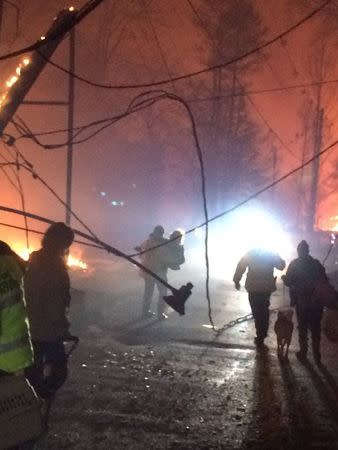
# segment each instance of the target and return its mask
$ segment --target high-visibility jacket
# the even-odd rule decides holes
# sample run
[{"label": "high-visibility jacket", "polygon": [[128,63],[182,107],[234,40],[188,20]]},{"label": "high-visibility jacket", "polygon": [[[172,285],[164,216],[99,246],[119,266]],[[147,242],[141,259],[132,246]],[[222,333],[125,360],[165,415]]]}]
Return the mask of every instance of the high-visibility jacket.
[{"label": "high-visibility jacket", "polygon": [[29,330],[25,306],[23,298],[22,283],[22,279],[23,275],[22,270],[14,256],[0,254],[0,370],[5,372],[12,373],[23,369],[31,365],[33,361],[33,353],[29,335]]}]

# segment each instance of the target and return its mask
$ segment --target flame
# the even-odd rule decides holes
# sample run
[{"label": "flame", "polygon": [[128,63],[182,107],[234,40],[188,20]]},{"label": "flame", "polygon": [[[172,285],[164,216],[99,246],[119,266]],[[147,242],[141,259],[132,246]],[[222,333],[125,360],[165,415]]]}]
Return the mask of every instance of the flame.
[{"label": "flame", "polygon": [[6,87],[8,88],[7,92],[2,93],[0,97],[0,108],[4,105],[5,101],[7,98],[8,91],[18,80],[21,75],[22,71],[23,68],[30,64],[30,59],[26,57],[21,62],[16,68],[15,71],[16,75],[12,75],[6,82]]},{"label": "flame", "polygon": [[14,75],[16,76],[12,76],[9,80],[7,80],[6,84],[8,88],[9,86],[9,88],[13,86],[16,82],[18,80],[18,76]]},{"label": "flame", "polygon": [[[69,268],[78,269],[84,270],[84,271],[88,269],[88,264],[81,260],[81,259],[69,254],[67,258],[67,265]],[[28,248],[23,246],[19,244],[13,244],[12,248],[20,257],[26,261],[28,261],[31,253],[37,249]]]},{"label": "flame", "polygon": [[68,267],[77,268],[84,270],[87,270],[88,267],[86,263],[81,260],[77,258],[76,258],[70,254],[69,255],[67,259],[67,263]]}]

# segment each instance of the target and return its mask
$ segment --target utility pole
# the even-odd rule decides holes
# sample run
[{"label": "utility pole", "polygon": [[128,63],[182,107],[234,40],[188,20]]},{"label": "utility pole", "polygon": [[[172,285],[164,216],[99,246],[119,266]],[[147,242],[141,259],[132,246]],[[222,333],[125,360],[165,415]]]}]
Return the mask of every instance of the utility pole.
[{"label": "utility pole", "polygon": [[74,28],[70,30],[69,49],[69,73],[68,96],[68,134],[67,157],[67,170],[66,193],[66,224],[70,226],[71,221],[71,217],[70,210],[71,212],[72,189],[72,178],[73,156],[73,137],[74,115],[74,104],[75,82],[74,74],[75,66],[75,30]]},{"label": "utility pole", "polygon": [[29,58],[24,58],[17,68],[16,74],[7,82],[8,90],[0,97],[0,136],[2,135],[6,127],[11,120],[20,105],[24,101],[25,97],[46,65],[49,58],[51,57],[66,33],[72,29],[76,22],[76,14],[71,10],[62,10],[54,21],[46,35],[40,39],[46,42],[40,46],[39,50],[34,51]]},{"label": "utility pole", "polygon": [[322,108],[318,110],[317,119],[315,139],[314,156],[317,156],[312,164],[312,175],[310,197],[310,203],[309,207],[310,215],[309,213],[308,231],[313,232],[316,226],[316,217],[318,194],[319,171],[320,167],[320,159],[318,155],[320,151],[321,147],[322,139],[323,115],[323,110]]},{"label": "utility pole", "polygon": [[3,12],[3,8],[4,0],[0,0],[0,45],[1,43],[2,28]]}]

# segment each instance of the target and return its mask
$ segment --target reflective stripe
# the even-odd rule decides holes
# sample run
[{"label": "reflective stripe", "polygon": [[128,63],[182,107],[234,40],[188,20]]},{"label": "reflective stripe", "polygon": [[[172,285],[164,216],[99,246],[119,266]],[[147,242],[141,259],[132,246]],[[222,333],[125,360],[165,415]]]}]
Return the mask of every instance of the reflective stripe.
[{"label": "reflective stripe", "polygon": [[21,301],[21,292],[19,291],[14,292],[16,293],[11,292],[8,296],[9,297],[5,299],[1,301],[0,302],[0,311],[11,306],[13,306]]},{"label": "reflective stripe", "polygon": [[9,352],[26,345],[29,344],[29,339],[28,335],[24,335],[19,338],[13,341],[7,343],[1,344],[0,345],[0,353],[5,353]]}]

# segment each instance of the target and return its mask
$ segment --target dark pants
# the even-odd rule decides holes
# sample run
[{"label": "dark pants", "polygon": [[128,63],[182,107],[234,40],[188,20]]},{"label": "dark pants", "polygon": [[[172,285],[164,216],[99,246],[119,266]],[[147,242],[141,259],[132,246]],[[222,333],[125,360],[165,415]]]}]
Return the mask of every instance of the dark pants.
[{"label": "dark pants", "polygon": [[[156,284],[159,294],[157,310],[158,314],[164,313],[166,309],[166,305],[162,297],[167,295],[167,288],[161,283],[149,275],[145,274],[144,278],[145,282],[143,301],[143,314],[145,315],[150,309],[155,286]],[[160,273],[159,276],[165,280],[167,280],[166,274]]]},{"label": "dark pants", "polygon": [[67,358],[65,354],[64,344],[61,342],[43,342],[33,341],[34,359],[34,365],[26,369],[25,373],[27,378],[40,397],[46,399],[53,397],[56,392],[64,383],[67,377]]},{"label": "dark pants", "polygon": [[308,348],[308,330],[310,330],[312,341],[312,348],[314,357],[320,357],[320,346],[321,326],[321,322],[323,311],[323,307],[313,306],[304,306],[301,304],[296,304],[296,312],[298,324],[299,341],[300,351],[306,355]]},{"label": "dark pants", "polygon": [[257,338],[260,340],[266,338],[268,332],[269,324],[269,315],[270,297],[271,293],[263,293],[249,292],[249,301],[251,308],[255,324]]}]

